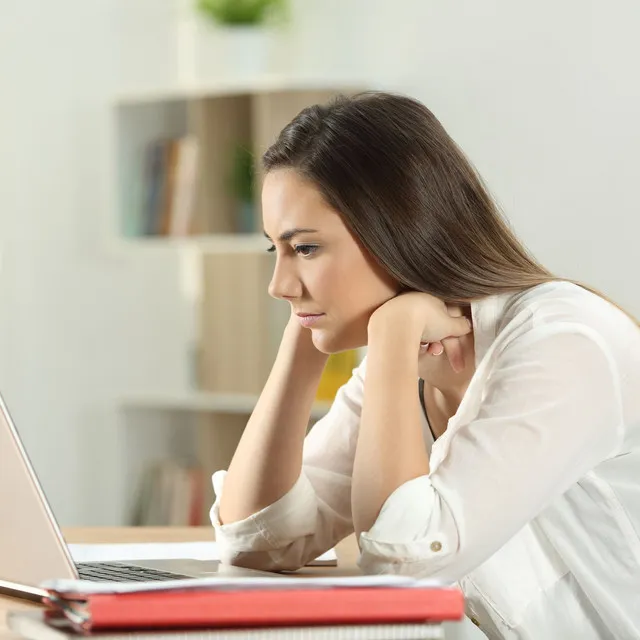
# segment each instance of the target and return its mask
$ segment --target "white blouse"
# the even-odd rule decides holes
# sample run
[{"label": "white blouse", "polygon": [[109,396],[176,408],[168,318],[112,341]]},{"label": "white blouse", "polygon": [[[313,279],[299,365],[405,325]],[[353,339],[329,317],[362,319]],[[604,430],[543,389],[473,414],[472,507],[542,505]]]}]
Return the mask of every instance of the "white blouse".
[{"label": "white blouse", "polygon": [[[466,596],[469,614],[490,639],[547,640],[640,639],[640,330],[626,315],[601,298],[571,283],[555,282],[534,287],[523,293],[492,296],[471,304],[477,367],[460,406],[435,444],[423,417],[424,446],[430,451],[430,473],[401,485],[387,500],[371,530],[361,533],[359,566],[367,573],[393,573],[436,578],[459,585]],[[242,521],[220,526],[217,510],[225,471],[213,475],[217,499],[210,512],[224,562],[266,569],[296,569],[354,531],[351,514],[351,480],[362,402],[366,359],[339,392],[329,412],[311,430],[305,441],[303,471],[293,488],[277,502]]]}]

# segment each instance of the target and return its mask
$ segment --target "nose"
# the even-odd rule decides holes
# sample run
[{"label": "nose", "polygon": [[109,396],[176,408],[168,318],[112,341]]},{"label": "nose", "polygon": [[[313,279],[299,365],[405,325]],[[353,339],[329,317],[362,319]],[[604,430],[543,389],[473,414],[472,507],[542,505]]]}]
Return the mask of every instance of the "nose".
[{"label": "nose", "polygon": [[286,259],[277,258],[272,278],[268,287],[268,291],[269,295],[277,299],[289,300],[300,297],[302,290],[302,285],[297,274],[291,265],[287,264]]}]

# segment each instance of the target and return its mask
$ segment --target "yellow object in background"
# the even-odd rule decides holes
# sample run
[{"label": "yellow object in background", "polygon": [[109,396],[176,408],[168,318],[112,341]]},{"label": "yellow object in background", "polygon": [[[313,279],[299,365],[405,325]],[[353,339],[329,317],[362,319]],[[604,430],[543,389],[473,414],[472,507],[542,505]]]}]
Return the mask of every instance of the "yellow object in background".
[{"label": "yellow object in background", "polygon": [[316,400],[321,401],[333,401],[339,388],[349,380],[352,374],[352,370],[358,365],[358,354],[357,350],[349,350],[330,355],[327,362],[318,387],[316,395]]}]

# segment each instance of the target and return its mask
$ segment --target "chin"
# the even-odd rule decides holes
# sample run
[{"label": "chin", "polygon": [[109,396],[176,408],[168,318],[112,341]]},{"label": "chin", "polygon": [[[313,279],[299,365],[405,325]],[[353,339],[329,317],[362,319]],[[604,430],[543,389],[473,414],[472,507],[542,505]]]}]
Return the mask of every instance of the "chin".
[{"label": "chin", "polygon": [[339,352],[341,350],[333,336],[329,336],[324,332],[316,331],[312,330],[312,341],[316,349],[322,353],[329,355]]},{"label": "chin", "polygon": [[312,330],[312,340],[315,347],[322,353],[329,355],[355,349],[366,346],[366,340],[358,340],[351,336],[338,335],[319,330]]}]

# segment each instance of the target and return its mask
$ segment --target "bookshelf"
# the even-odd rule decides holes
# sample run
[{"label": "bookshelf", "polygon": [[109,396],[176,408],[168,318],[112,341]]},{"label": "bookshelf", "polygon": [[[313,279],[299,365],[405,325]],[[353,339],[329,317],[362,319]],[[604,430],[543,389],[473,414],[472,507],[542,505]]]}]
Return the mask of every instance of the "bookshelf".
[{"label": "bookshelf", "polygon": [[[236,414],[245,416],[251,413],[257,400],[257,395],[236,393],[221,394],[202,391],[194,391],[179,393],[142,393],[125,396],[122,400],[122,405],[128,409],[141,410],[162,410],[193,413],[206,412]],[[311,418],[316,420],[325,415],[332,404],[327,401],[317,401],[312,408]]]},{"label": "bookshelf", "polygon": [[360,78],[336,74],[329,75],[317,74],[291,74],[274,72],[248,78],[244,76],[237,76],[222,78],[208,78],[204,81],[181,83],[176,85],[139,88],[135,87],[121,89],[114,97],[112,102],[113,106],[134,106],[142,104],[152,104],[172,100],[191,100],[209,97],[287,93],[311,93],[315,92],[334,93],[338,91],[351,92],[364,84]]},{"label": "bookshelf", "polygon": [[[184,299],[192,319],[191,354],[184,354],[192,363],[189,387],[165,391],[126,389],[118,402],[128,430],[140,429],[137,439],[154,438],[153,425],[171,425],[170,429],[193,432],[192,457],[208,479],[214,470],[227,467],[272,366],[289,313],[288,305],[270,298],[266,290],[273,268],[274,255],[266,253],[269,243],[262,233],[259,197],[261,177],[256,163],[249,172],[246,158],[256,161],[285,125],[305,106],[330,99],[335,94],[357,91],[358,83],[320,78],[293,79],[282,76],[266,76],[252,80],[228,81],[195,86],[123,92],[114,100],[115,169],[116,213],[109,222],[108,235],[117,251],[144,261],[146,255],[168,261],[180,271]],[[170,508],[164,512],[190,514],[190,522],[170,521],[165,524],[207,524],[207,511],[214,497],[208,480],[197,487],[200,509]],[[130,462],[139,468],[128,475],[133,484],[144,485],[144,495],[150,494],[150,480],[143,467],[150,459]],[[193,500],[182,469],[173,490],[182,492],[177,501]],[[309,426],[327,412],[331,401],[325,400],[315,403]],[[167,487],[171,484],[166,475],[176,464],[167,464],[164,479],[154,481]],[[200,512],[201,521],[193,521],[194,511]]]},{"label": "bookshelf", "polygon": [[265,250],[265,237],[261,234],[203,234],[195,236],[180,237],[172,236],[145,236],[129,238],[124,237],[118,239],[120,250],[128,252],[155,251],[163,251],[169,249],[190,249],[205,253],[259,253]]}]

